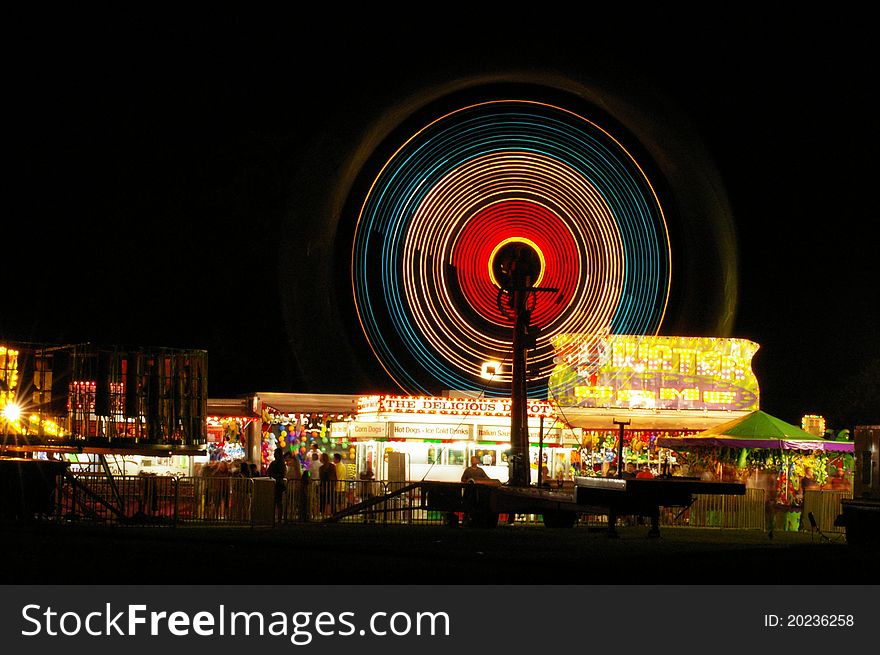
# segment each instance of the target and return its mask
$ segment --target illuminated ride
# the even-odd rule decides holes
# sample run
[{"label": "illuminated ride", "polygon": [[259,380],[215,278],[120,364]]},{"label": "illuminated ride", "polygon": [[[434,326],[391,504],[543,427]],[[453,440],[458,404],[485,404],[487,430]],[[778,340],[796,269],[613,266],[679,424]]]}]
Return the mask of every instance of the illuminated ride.
[{"label": "illuminated ride", "polygon": [[610,334],[657,334],[667,308],[671,279],[671,254],[667,228],[658,197],[641,167],[617,138],[587,118],[552,104],[516,99],[475,103],[443,115],[412,134],[380,168],[361,207],[353,239],[351,279],[356,311],[364,334],[380,363],[399,387],[410,394],[438,395],[446,389],[500,397],[511,394],[514,312],[503,292],[504,267],[514,254],[527,258],[534,270],[529,286],[554,290],[526,298],[534,342],[530,343],[527,395],[547,398],[547,381],[554,367],[554,340],[558,335],[576,333],[599,339]]},{"label": "illuminated ride", "polygon": [[[0,519],[32,521],[36,515],[51,515],[61,506],[54,496],[61,477],[71,491],[68,497],[79,501],[66,505],[69,512],[87,511],[81,503],[84,498],[91,498],[120,520],[126,516],[125,492],[114,480],[110,462],[132,454],[165,457],[200,455],[206,450],[207,352],[198,350],[156,349],[133,349],[85,344],[0,343]],[[79,473],[84,465],[96,465],[108,477],[113,493],[106,497],[92,486],[92,478],[76,476],[68,467],[75,461]]]},{"label": "illuminated ride", "polygon": [[207,400],[207,355],[206,351],[163,348],[134,349],[90,344],[55,345],[51,344],[13,343],[0,345],[0,454],[40,452],[102,454],[144,452],[192,454],[203,452],[206,434],[205,411]]}]

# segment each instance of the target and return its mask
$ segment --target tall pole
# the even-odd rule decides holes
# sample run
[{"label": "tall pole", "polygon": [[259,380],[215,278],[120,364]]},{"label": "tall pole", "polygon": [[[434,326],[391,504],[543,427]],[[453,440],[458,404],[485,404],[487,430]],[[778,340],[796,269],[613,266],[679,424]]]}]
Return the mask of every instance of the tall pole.
[{"label": "tall pole", "polygon": [[612,421],[619,426],[618,451],[617,464],[617,478],[621,478],[623,471],[623,452],[624,432],[624,428],[626,425],[630,425],[631,421],[619,421],[615,419]]},{"label": "tall pole", "polygon": [[[557,293],[558,289],[534,287],[534,282],[538,279],[540,271],[540,257],[523,243],[512,243],[501,249],[491,264],[500,278],[499,309],[514,322],[512,351],[511,412],[511,445],[509,465],[510,474],[508,484],[515,487],[529,487],[531,482],[529,463],[529,445],[527,415],[527,350],[535,345],[536,334],[530,329],[530,301],[534,301],[534,294],[540,291]],[[503,307],[501,301],[504,296],[509,300],[507,308]]]},{"label": "tall pole", "polygon": [[513,337],[511,428],[511,467],[509,485],[517,487],[526,487],[530,485],[528,446],[528,433],[526,404],[527,383],[527,338],[530,314],[526,304],[529,292],[525,289],[515,287],[512,291],[513,308],[515,313],[515,321]]},{"label": "tall pole", "polygon": [[542,413],[539,419],[539,440],[538,463],[538,474],[537,481],[539,488],[544,481],[543,478],[543,432],[544,418]]}]

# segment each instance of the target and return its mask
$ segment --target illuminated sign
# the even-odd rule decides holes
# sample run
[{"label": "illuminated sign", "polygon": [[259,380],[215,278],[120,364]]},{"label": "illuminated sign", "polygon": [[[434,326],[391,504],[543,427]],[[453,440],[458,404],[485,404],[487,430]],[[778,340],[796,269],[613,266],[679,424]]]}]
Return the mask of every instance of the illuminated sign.
[{"label": "illuminated sign", "polygon": [[817,415],[806,415],[802,417],[802,429],[818,437],[824,437],[826,430],[826,422],[824,417]]},{"label": "illuminated sign", "polygon": [[[510,442],[510,428],[506,426],[477,426],[477,441],[491,441]],[[545,430],[543,434],[543,440],[546,443],[552,441],[554,442],[559,441],[560,435],[558,430],[550,431]],[[540,429],[534,429],[530,428],[528,431],[528,437],[530,442],[537,443],[542,439]]]},{"label": "illuminated sign", "polygon": [[550,393],[560,406],[722,410],[758,410],[759,393],[758,382],[751,368],[751,361],[760,346],[750,340],[727,338],[613,335],[602,338],[584,339],[574,333],[555,338],[556,364],[549,382]]},{"label": "illuminated sign", "polygon": [[[360,398],[358,402],[358,414],[413,414],[509,417],[512,403],[510,399],[459,398],[392,396],[381,395]],[[527,412],[528,418],[555,418],[553,407],[549,402],[527,399]]]},{"label": "illuminated sign", "polygon": [[353,440],[370,439],[385,439],[387,436],[387,423],[374,423],[358,422],[356,421],[349,424],[349,438]]},{"label": "illuminated sign", "polygon": [[470,426],[434,424],[422,424],[396,423],[392,425],[392,437],[398,439],[403,438],[446,439],[469,440],[471,435],[470,430]]}]

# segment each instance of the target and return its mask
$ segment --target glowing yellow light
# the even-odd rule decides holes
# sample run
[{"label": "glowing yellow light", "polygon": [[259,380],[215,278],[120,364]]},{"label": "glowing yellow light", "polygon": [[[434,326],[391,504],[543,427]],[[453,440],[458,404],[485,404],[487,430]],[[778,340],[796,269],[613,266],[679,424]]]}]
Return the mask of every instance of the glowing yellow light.
[{"label": "glowing yellow light", "polygon": [[824,417],[817,415],[806,415],[802,417],[802,429],[805,431],[820,437],[824,436],[826,429],[826,422]]},{"label": "glowing yellow light", "polygon": [[21,415],[21,409],[16,403],[10,402],[3,407],[2,413],[3,417],[8,421],[14,423],[18,421]]},{"label": "glowing yellow light", "polygon": [[504,239],[495,246],[488,260],[488,274],[491,281],[495,286],[500,288],[502,286],[496,278],[493,268],[493,264],[496,257],[501,248],[511,243],[522,243],[527,245],[536,253],[539,258],[540,264],[540,270],[538,278],[534,283],[534,286],[540,286],[543,279],[546,268],[546,263],[544,255],[539,246],[531,240],[524,237],[517,236]]},{"label": "glowing yellow light", "polygon": [[501,372],[502,364],[496,361],[488,361],[483,363],[480,376],[484,379],[491,380],[497,376]]}]

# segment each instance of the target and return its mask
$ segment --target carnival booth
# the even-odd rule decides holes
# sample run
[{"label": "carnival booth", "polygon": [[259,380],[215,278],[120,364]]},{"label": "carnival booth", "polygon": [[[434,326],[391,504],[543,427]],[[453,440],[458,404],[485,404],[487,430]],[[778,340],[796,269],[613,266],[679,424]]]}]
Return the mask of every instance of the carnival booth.
[{"label": "carnival booth", "polygon": [[207,452],[205,461],[215,462],[222,461],[227,462],[246,459],[249,446],[250,427],[256,418],[255,414],[250,410],[248,401],[244,398],[232,399],[209,399],[207,405]]},{"label": "carnival booth", "polygon": [[309,469],[312,464],[311,452],[332,454],[339,453],[346,471],[346,479],[356,479],[356,451],[348,437],[346,425],[354,419],[357,396],[341,394],[318,394],[259,392],[251,396],[249,401],[259,419],[254,425],[260,432],[251,438],[251,461],[259,462],[262,473],[265,473],[277,447],[292,453],[299,461],[301,470]]},{"label": "carnival booth", "polygon": [[223,462],[236,466],[242,462],[255,465],[258,474],[264,474],[276,449],[281,448],[297,456],[303,469],[309,468],[311,451],[340,453],[354,478],[355,451],[347,436],[346,423],[353,420],[357,397],[345,395],[268,392],[257,392],[235,399],[210,399],[208,403],[207,438],[207,454],[197,462],[202,467],[211,467]]},{"label": "carnival booth", "polygon": [[[506,483],[508,479],[508,452],[510,448],[510,398],[426,397],[379,395],[359,398],[356,420],[348,424],[348,439],[355,444],[360,470],[369,467],[378,479],[396,482],[417,480],[458,481],[473,456],[490,477]],[[539,400],[529,400],[527,408],[532,482],[537,482],[540,461],[549,467],[549,475],[568,474],[571,466],[571,450],[579,441],[579,436],[560,422],[551,403]]]},{"label": "carnival booth", "polygon": [[[777,528],[795,531],[804,528],[803,517],[810,511],[832,518],[838,514],[840,497],[851,495],[852,457],[854,447],[852,442],[823,439],[757,409],[746,415],[690,436],[665,437],[658,440],[658,445],[672,449],[687,466],[689,474],[723,480],[742,480],[748,487],[764,489],[766,502],[775,506],[774,522]],[[834,493],[833,503],[822,503],[823,497],[814,495],[826,491]]]}]

